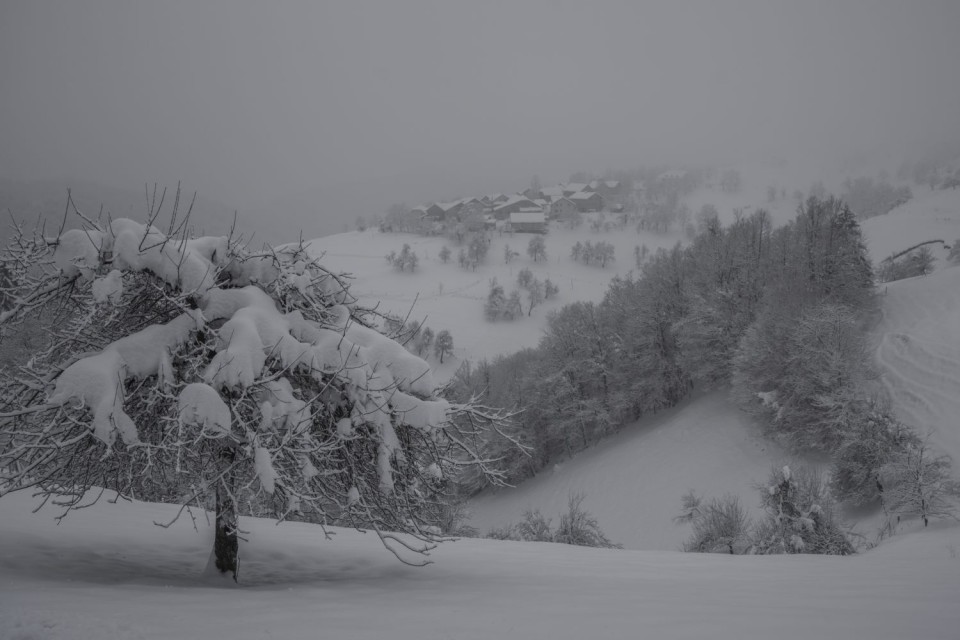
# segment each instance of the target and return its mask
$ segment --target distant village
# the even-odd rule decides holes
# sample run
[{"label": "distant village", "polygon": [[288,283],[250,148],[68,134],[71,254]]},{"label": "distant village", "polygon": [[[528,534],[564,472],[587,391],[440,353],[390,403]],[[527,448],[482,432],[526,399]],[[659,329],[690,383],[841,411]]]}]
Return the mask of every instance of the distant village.
[{"label": "distant village", "polygon": [[632,187],[619,180],[594,180],[587,183],[569,183],[543,188],[532,186],[522,192],[514,194],[493,193],[477,197],[468,197],[446,202],[438,202],[410,209],[404,216],[400,211],[387,216],[381,226],[388,230],[412,230],[412,226],[427,232],[440,232],[452,225],[463,225],[466,231],[473,232],[499,228],[514,232],[546,233],[549,220],[566,221],[581,214],[602,211],[622,211],[637,199],[637,191],[642,192],[642,187]]},{"label": "distant village", "polygon": [[600,212],[621,213],[625,219],[636,218],[643,227],[660,230],[675,219],[678,207],[678,195],[689,192],[704,180],[703,172],[683,170],[663,170],[633,179],[598,179],[582,182],[572,181],[542,188],[536,180],[524,191],[512,194],[495,193],[427,204],[411,208],[395,205],[380,223],[380,230],[385,231],[442,234],[455,227],[469,233],[498,229],[502,231],[525,233],[547,233],[549,221],[576,222],[585,214]]}]

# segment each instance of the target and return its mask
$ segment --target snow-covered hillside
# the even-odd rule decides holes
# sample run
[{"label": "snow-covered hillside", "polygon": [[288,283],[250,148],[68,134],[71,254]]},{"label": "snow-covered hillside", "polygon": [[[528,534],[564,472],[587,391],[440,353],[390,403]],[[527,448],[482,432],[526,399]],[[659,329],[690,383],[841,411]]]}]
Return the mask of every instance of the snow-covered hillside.
[{"label": "snow-covered hillside", "polygon": [[[948,244],[960,238],[960,190],[930,190],[921,186],[913,186],[914,198],[885,215],[871,218],[861,223],[867,247],[875,264],[895,253],[906,249],[918,243],[930,240],[942,240]],[[936,258],[944,258],[947,252],[941,245],[929,245]]]},{"label": "snow-covered hillside", "polygon": [[33,499],[17,493],[0,501],[0,638],[7,640],[98,640],[318,638],[382,639],[595,638],[790,638],[952,639],[960,626],[960,535],[955,528],[940,527],[892,540],[865,555],[849,557],[779,556],[734,557],[715,555],[588,549],[555,544],[465,540],[442,545],[433,555],[434,564],[423,568],[402,565],[381,548],[376,536],[340,529],[328,542],[317,526],[250,519],[241,521],[249,541],[241,548],[241,587],[226,581],[205,582],[200,579],[213,534],[201,513],[194,531],[188,517],[166,530],[151,523],[171,519],[175,506],[136,503],[101,504],[69,515],[58,527],[49,506],[32,515]]},{"label": "snow-covered hillside", "polygon": [[677,525],[671,519],[679,513],[682,495],[692,489],[698,493],[719,497],[726,493],[738,495],[743,505],[756,516],[761,513],[754,483],[765,482],[773,465],[784,462],[784,454],[779,447],[761,438],[747,416],[730,403],[721,391],[687,400],[677,407],[631,425],[592,448],[541,472],[538,476],[516,487],[482,495],[468,503],[472,512],[471,524],[482,532],[521,520],[525,509],[538,509],[556,522],[560,513],[566,510],[569,494],[585,493],[583,506],[595,516],[610,539],[630,549],[676,550],[688,533],[688,525]]},{"label": "snow-covered hillside", "polygon": [[[326,268],[354,274],[352,290],[366,303],[379,305],[382,310],[419,320],[426,318],[426,325],[436,330],[447,329],[453,334],[456,360],[440,370],[449,374],[464,359],[490,358],[537,345],[550,310],[581,300],[600,301],[612,276],[635,270],[634,247],[644,245],[651,251],[672,246],[682,238],[679,234],[638,233],[632,226],[623,231],[592,232],[586,224],[574,231],[554,223],[546,237],[547,261],[534,262],[526,253],[528,243],[536,234],[493,234],[486,262],[474,270],[461,268],[456,261],[457,247],[447,238],[382,232],[372,229],[316,239],[309,244],[314,255],[323,255]],[[539,280],[549,278],[560,288],[558,297],[534,309],[532,315],[514,321],[488,322],[483,318],[483,306],[489,292],[491,279],[496,278],[508,292],[516,287],[517,273],[528,267]],[[616,262],[606,268],[584,265],[571,260],[571,248],[578,241],[609,242],[615,246]],[[414,273],[397,271],[384,258],[392,251],[398,251],[408,243],[421,261]],[[443,245],[454,251],[450,262],[444,264],[439,257]],[[507,264],[504,259],[506,245],[521,255]]]},{"label": "snow-covered hillside", "polygon": [[883,318],[878,329],[877,359],[883,374],[882,380],[890,396],[894,408],[903,421],[913,426],[921,435],[929,433],[932,444],[953,458],[955,466],[960,465],[960,266],[940,270],[930,275],[891,283],[886,287],[882,306]]}]

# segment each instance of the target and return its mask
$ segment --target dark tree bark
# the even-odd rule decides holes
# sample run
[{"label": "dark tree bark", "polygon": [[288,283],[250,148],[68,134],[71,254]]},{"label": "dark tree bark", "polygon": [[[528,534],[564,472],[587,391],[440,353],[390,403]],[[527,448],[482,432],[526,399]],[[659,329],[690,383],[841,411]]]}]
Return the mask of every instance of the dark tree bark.
[{"label": "dark tree bark", "polygon": [[220,478],[216,484],[216,507],[214,552],[216,568],[222,573],[231,573],[235,583],[238,579],[239,565],[238,515],[235,487],[233,464],[236,457],[232,448],[223,448],[218,457],[218,474]]}]

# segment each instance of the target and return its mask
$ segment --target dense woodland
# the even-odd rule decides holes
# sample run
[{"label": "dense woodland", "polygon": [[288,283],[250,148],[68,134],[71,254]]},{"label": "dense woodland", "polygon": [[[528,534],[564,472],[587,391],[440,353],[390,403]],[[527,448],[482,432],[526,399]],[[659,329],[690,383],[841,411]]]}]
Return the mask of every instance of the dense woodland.
[{"label": "dense woodland", "polygon": [[[577,302],[551,314],[539,347],[461,368],[452,384],[455,397],[482,395],[488,404],[521,410],[522,434],[535,452],[531,457],[511,456],[510,479],[520,481],[556,459],[574,454],[635,419],[674,406],[697,389],[728,388],[740,407],[753,414],[766,433],[797,452],[820,451],[833,456],[832,493],[837,499],[858,504],[882,502],[885,479],[896,475],[891,465],[922,450],[919,438],[887,412],[873,385],[876,376],[866,347],[866,331],[877,307],[873,274],[855,213],[839,198],[812,196],[799,205],[794,221],[775,230],[763,209],[724,227],[714,215],[699,216],[697,232],[689,246],[658,251],[643,260],[637,274],[613,280],[600,304]],[[478,483],[464,486],[470,492],[484,488]]]}]

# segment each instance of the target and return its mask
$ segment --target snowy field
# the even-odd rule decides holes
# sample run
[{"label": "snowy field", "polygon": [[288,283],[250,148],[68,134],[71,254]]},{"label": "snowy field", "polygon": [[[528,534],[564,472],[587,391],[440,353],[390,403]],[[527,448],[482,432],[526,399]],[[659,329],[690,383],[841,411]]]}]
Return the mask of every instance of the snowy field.
[{"label": "snowy field", "polygon": [[[635,268],[634,247],[645,244],[651,252],[661,247],[670,248],[682,238],[680,234],[637,233],[634,227],[627,227],[626,231],[592,232],[586,223],[575,231],[554,223],[546,236],[547,260],[535,263],[526,253],[528,243],[536,234],[493,234],[486,262],[475,270],[461,269],[456,260],[458,249],[450,239],[398,233],[382,233],[374,229],[315,239],[309,244],[314,255],[324,255],[323,263],[328,269],[352,274],[354,278],[351,289],[366,304],[379,304],[379,309],[426,322],[435,331],[449,329],[454,339],[454,360],[446,361],[439,374],[450,375],[464,358],[474,360],[509,354],[538,343],[549,311],[577,301],[601,301],[612,276],[626,274]],[[486,322],[483,316],[483,307],[489,292],[491,279],[496,278],[508,293],[516,287],[517,273],[528,267],[538,280],[551,279],[559,288],[558,297],[534,309],[532,314],[514,321]],[[615,246],[616,261],[605,268],[584,265],[570,259],[571,247],[578,242],[609,242]],[[421,261],[415,272],[399,272],[386,262],[385,256],[392,251],[400,252],[403,244],[409,244]],[[507,264],[503,259],[506,245],[521,255]],[[440,251],[446,244],[452,251],[451,261],[445,264],[439,258]],[[523,302],[525,314],[527,302],[524,295]]]},{"label": "snowy field", "polygon": [[468,503],[472,514],[470,523],[482,533],[521,520],[525,509],[538,509],[557,524],[560,512],[565,512],[569,494],[585,494],[584,508],[595,516],[610,539],[630,549],[677,550],[689,532],[689,525],[677,525],[671,520],[680,510],[682,495],[690,490],[718,498],[727,492],[739,496],[742,504],[753,516],[762,516],[754,483],[766,481],[773,464],[780,466],[786,462],[783,452],[774,444],[761,438],[747,417],[730,403],[721,391],[683,401],[680,406],[629,426],[596,446],[544,470],[536,477],[516,487],[482,495]]},{"label": "snowy field", "polygon": [[420,569],[403,565],[380,547],[377,537],[341,529],[327,542],[316,526],[243,519],[249,542],[241,547],[241,586],[201,578],[213,536],[201,515],[195,532],[188,518],[165,530],[151,523],[173,517],[173,506],[136,503],[101,504],[70,515],[57,527],[53,508],[30,514],[33,500],[16,493],[0,501],[0,639],[9,640],[298,639],[302,638],[455,640],[501,638],[641,638],[788,639],[835,638],[952,640],[960,625],[960,530],[940,526],[893,539],[869,553],[851,557],[781,556],[745,557],[642,551],[599,550],[540,543],[463,540],[442,545],[433,555],[434,564]]}]

